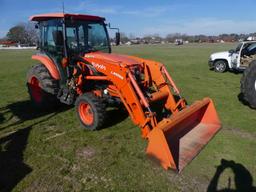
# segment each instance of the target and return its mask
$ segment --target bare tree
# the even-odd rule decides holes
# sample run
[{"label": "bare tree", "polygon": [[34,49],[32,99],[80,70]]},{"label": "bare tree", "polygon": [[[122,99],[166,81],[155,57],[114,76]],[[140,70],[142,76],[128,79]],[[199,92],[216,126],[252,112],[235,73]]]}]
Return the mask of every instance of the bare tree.
[{"label": "bare tree", "polygon": [[36,44],[38,40],[38,32],[35,28],[34,24],[32,23],[28,23],[24,25],[26,33],[24,34],[26,34],[25,39],[26,43],[30,45],[36,45]]}]

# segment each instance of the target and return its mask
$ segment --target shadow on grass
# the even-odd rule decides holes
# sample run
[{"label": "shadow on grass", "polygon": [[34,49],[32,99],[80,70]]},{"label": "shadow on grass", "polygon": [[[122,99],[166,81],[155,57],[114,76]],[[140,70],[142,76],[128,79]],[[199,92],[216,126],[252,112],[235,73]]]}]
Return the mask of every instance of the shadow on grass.
[{"label": "shadow on grass", "polygon": [[[23,154],[26,148],[28,143],[28,139],[30,132],[34,126],[43,122],[47,121],[59,113],[66,110],[71,108],[67,106],[61,106],[57,109],[48,110],[46,111],[38,110],[31,105],[30,101],[21,101],[9,105],[0,109],[0,121],[8,125],[0,127],[0,131],[8,128],[14,126],[19,125],[26,121],[35,119],[41,117],[46,116],[46,117],[33,123],[33,124],[24,128],[12,131],[5,136],[0,137],[0,191],[12,191],[19,182],[24,179],[27,175],[33,171],[31,167],[24,162],[24,156]],[[108,110],[108,119],[105,124],[105,128],[112,126],[124,120],[129,115],[123,110],[118,109]],[[4,118],[8,112],[8,119]]]},{"label": "shadow on grass", "polygon": [[[28,120],[32,120],[39,117],[43,117],[44,116],[52,113],[56,113],[56,114],[67,110],[70,109],[70,106],[64,105],[58,106],[58,107],[46,110],[38,109],[32,105],[32,103],[28,100],[24,100],[26,101],[21,101],[14,103],[8,105],[2,108],[0,108],[0,123],[7,123],[9,124],[3,127],[0,127],[0,131],[9,127],[17,125],[23,123],[23,122]],[[7,119],[4,118],[5,114],[6,114],[9,113],[11,114],[9,118]]]},{"label": "shadow on grass", "polygon": [[113,108],[107,111],[107,116],[104,124],[102,128],[102,129],[106,129],[107,128],[115,125],[125,120],[128,116],[128,111],[127,113],[126,109],[120,108],[122,109],[118,108]]},{"label": "shadow on grass", "polygon": [[230,70],[231,74],[237,75],[241,75],[243,72],[244,71],[234,70]]},{"label": "shadow on grass", "polygon": [[[239,75],[243,73],[243,72],[244,71],[234,70],[230,69],[232,70],[228,70],[222,73],[229,73],[235,75]],[[214,69],[209,69],[212,71],[214,71]],[[218,72],[217,71],[217,73],[218,73]]]},{"label": "shadow on grass", "polygon": [[244,105],[250,108],[251,108],[249,104],[244,98],[244,97],[243,93],[239,93],[237,96],[238,100]]},{"label": "shadow on grass", "polygon": [[[256,187],[253,186],[253,178],[251,174],[243,165],[239,163],[235,163],[234,161],[230,161],[223,159],[221,159],[221,163],[217,168],[215,174],[212,179],[208,187],[207,192],[256,192]],[[218,182],[221,175],[224,171],[224,170],[228,168],[232,169],[234,176],[235,189],[231,189],[231,178],[229,178],[227,185],[228,186],[227,188],[218,190]]]},{"label": "shadow on grass", "polygon": [[27,144],[27,140],[31,129],[32,128],[31,126],[26,128],[19,130],[18,131],[0,139],[0,147],[1,145],[0,152],[0,191],[10,191],[28,174],[33,170],[27,165],[23,162],[23,152],[25,149]]},{"label": "shadow on grass", "polygon": [[[66,106],[61,106],[57,109],[48,110],[42,111],[43,110],[38,110],[31,105],[29,101],[22,101],[20,102],[14,103],[0,109],[0,116],[4,117],[4,113],[11,113],[11,117],[7,119],[2,118],[5,123],[11,123],[4,127],[0,127],[0,131],[9,127],[21,124],[22,123],[27,120],[30,120],[47,115],[48,116],[36,122],[31,125],[21,129],[15,130],[7,135],[0,138],[0,191],[10,191],[28,174],[33,170],[28,165],[23,162],[24,161],[23,154],[28,142],[29,133],[34,126],[48,120],[56,115],[61,112],[70,108]],[[11,122],[15,116],[15,122]]]},{"label": "shadow on grass", "polygon": [[0,113],[0,123],[4,122],[5,118],[4,118],[3,114]]},{"label": "shadow on grass", "polygon": [[[17,125],[22,123],[28,120],[32,120],[53,113],[59,113],[68,110],[72,108],[72,106],[65,105],[61,105],[56,108],[54,108],[46,110],[38,109],[33,106],[29,100],[25,100],[27,101],[22,101],[11,104],[4,107],[0,108],[0,123],[4,123],[9,125],[7,125],[2,127],[0,125],[0,131],[9,127]],[[127,118],[129,113],[125,110],[127,109],[119,108],[111,108],[111,109],[107,111],[107,116],[106,120],[102,129],[104,129],[115,125],[121,122]],[[10,115],[7,120],[4,115],[8,113],[12,114]]]}]

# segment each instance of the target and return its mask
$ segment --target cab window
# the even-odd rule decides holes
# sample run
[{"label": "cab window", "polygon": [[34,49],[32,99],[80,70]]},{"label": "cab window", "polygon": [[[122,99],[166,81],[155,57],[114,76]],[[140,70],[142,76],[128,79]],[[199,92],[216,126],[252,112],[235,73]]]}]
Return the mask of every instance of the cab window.
[{"label": "cab window", "polygon": [[62,27],[61,23],[57,20],[51,20],[47,22],[43,22],[40,24],[41,30],[40,39],[40,43],[41,49],[52,54],[63,54],[63,36]]}]

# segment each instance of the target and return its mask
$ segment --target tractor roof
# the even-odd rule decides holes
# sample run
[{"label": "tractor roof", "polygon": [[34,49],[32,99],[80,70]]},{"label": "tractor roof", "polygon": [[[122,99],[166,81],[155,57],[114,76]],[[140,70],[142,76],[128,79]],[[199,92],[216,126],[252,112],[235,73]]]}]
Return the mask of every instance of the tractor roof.
[{"label": "tractor roof", "polygon": [[85,20],[89,20],[98,21],[105,20],[105,18],[97,16],[89,15],[77,14],[61,13],[50,13],[46,14],[34,15],[29,18],[32,21],[44,21],[49,20],[55,18],[68,18],[72,17],[74,19]]}]

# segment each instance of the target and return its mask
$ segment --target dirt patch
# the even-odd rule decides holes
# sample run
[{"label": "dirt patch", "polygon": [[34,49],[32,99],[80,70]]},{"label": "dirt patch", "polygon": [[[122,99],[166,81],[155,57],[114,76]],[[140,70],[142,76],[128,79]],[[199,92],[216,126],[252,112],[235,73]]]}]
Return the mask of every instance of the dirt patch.
[{"label": "dirt patch", "polygon": [[94,148],[87,146],[82,148],[81,148],[76,151],[76,155],[77,157],[82,159],[89,160],[93,159],[93,158],[96,154],[96,150]]},{"label": "dirt patch", "polygon": [[182,174],[178,174],[174,172],[170,171],[168,174],[170,182],[174,184],[175,185],[179,186],[178,189],[182,192],[189,192],[193,191],[197,192],[206,191],[209,181],[201,178],[186,176],[181,173]]},{"label": "dirt patch", "polygon": [[229,131],[230,132],[235,135],[245,139],[254,140],[255,140],[256,136],[256,134],[247,132],[245,131],[243,131],[238,128],[226,128],[225,130]]},{"label": "dirt patch", "polygon": [[106,135],[101,138],[103,140],[101,141],[107,142],[111,142],[113,139],[113,135]]}]

